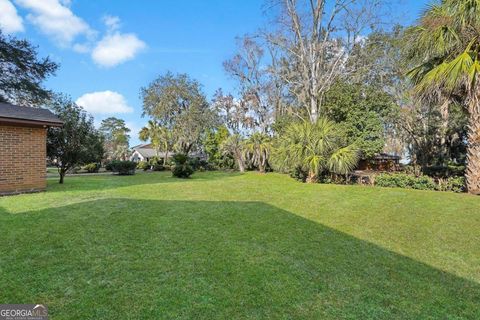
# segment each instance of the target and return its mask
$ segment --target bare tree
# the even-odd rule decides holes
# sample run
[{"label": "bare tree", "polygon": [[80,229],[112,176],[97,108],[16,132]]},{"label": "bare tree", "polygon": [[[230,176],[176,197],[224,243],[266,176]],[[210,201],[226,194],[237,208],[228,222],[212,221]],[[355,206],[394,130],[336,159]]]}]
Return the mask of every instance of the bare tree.
[{"label": "bare tree", "polygon": [[381,4],[381,0],[332,0],[332,4],[326,0],[271,0],[272,7],[279,10],[272,10],[279,12],[275,20],[277,28],[274,32],[263,33],[266,41],[280,52],[276,62],[279,67],[274,69],[279,77],[286,83],[290,92],[295,98],[299,106],[303,107],[304,111],[297,114],[302,117],[307,116],[310,121],[314,122],[318,119],[325,93],[339,77],[349,75],[346,60],[350,57],[356,44],[362,39],[362,34],[368,31],[379,21]]},{"label": "bare tree", "polygon": [[273,82],[265,55],[265,51],[261,44],[256,41],[253,37],[246,36],[238,39],[238,52],[230,59],[224,62],[224,70],[237,82],[239,94],[238,102],[245,111],[246,121],[251,120],[250,129],[264,133],[268,132],[275,117],[275,111],[278,106],[281,97],[278,93],[279,84]]}]

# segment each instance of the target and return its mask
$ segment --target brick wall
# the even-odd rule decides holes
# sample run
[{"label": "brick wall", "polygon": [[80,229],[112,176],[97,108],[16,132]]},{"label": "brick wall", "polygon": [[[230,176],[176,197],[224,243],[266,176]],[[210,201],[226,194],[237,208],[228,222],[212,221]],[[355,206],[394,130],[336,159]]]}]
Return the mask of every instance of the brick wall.
[{"label": "brick wall", "polygon": [[0,124],[0,194],[12,194],[26,192],[31,192],[45,190],[46,186],[46,128],[23,127],[9,126]]}]

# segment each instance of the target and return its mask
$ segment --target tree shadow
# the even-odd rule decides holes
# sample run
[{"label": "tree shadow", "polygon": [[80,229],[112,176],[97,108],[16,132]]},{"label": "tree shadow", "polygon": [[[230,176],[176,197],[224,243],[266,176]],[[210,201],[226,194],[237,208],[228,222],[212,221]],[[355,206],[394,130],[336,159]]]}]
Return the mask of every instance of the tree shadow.
[{"label": "tree shadow", "polygon": [[60,185],[57,178],[49,178],[48,183],[47,192],[82,191],[105,190],[140,185],[152,185],[164,183],[176,183],[184,181],[211,181],[230,178],[240,175],[240,173],[234,172],[211,171],[203,173],[195,173],[188,179],[180,179],[171,176],[171,172],[167,171],[161,172],[141,172],[134,175],[126,176],[122,176],[111,174],[87,175],[78,174],[78,175],[65,177],[65,183]]},{"label": "tree shadow", "polygon": [[119,317],[145,319],[175,318],[216,319],[241,318],[371,319],[477,319],[480,315],[480,285],[314,222],[262,202],[168,201],[116,199],[111,198],[39,211],[16,214],[0,213],[0,273],[0,303],[45,303],[54,318],[115,319]]}]

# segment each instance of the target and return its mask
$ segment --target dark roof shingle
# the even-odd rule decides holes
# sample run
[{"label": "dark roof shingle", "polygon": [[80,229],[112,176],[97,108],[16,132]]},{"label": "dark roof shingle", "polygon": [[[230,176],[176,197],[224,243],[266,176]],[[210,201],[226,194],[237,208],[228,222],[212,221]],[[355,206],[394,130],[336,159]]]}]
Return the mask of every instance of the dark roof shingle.
[{"label": "dark roof shingle", "polygon": [[55,115],[49,110],[41,108],[37,108],[20,106],[0,102],[0,120],[21,120],[33,122],[38,122],[39,124],[56,125],[62,125],[63,122]]}]

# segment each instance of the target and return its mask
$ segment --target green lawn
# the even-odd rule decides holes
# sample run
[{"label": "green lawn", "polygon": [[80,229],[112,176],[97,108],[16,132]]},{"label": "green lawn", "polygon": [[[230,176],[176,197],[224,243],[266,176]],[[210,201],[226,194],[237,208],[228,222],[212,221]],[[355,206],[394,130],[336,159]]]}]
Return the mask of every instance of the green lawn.
[{"label": "green lawn", "polygon": [[169,173],[142,173],[135,176],[91,176],[67,177],[65,186],[50,180],[48,191],[44,193],[0,198],[0,303],[42,303],[48,305],[52,319],[392,319],[480,319],[480,197],[436,192],[349,186],[301,184],[283,175],[213,173],[197,173],[189,180],[172,179]]}]

